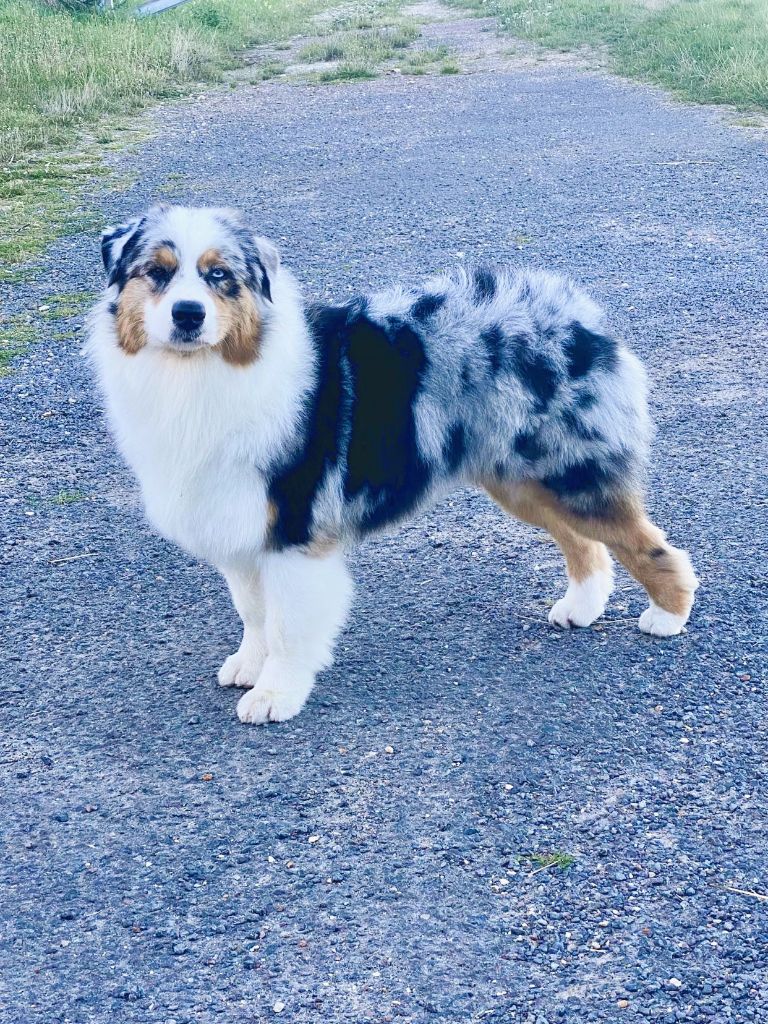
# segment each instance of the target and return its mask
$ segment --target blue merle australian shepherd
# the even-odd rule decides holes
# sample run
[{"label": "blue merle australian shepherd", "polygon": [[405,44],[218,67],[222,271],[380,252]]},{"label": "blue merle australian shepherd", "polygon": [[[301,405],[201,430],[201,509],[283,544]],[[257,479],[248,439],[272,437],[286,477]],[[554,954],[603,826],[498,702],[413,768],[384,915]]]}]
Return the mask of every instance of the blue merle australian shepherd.
[{"label": "blue merle australian shepherd", "polygon": [[571,282],[553,274],[484,268],[438,275],[416,286],[396,286],[337,305],[307,305],[271,242],[254,235],[236,212],[212,208],[157,207],[103,235],[102,250],[109,283],[91,318],[88,352],[98,376],[117,443],[140,483],[148,518],[161,534],[222,571],[244,626],[242,644],[219,669],[220,685],[247,688],[236,708],[241,721],[255,723],[290,719],[304,706],[319,671],[331,663],[334,641],[349,611],[352,588],[344,557],[346,547],[413,514],[452,489],[467,485],[484,488],[508,513],[549,531],[565,556],[569,585],[548,616],[557,627],[587,626],[602,614],[612,589],[612,553],[646,589],[651,603],[638,622],[641,630],[661,637],[680,633],[689,615],[697,582],[686,553],[672,546],[644,513],[643,484],[649,433],[644,373],[639,361],[607,332],[602,310]]}]

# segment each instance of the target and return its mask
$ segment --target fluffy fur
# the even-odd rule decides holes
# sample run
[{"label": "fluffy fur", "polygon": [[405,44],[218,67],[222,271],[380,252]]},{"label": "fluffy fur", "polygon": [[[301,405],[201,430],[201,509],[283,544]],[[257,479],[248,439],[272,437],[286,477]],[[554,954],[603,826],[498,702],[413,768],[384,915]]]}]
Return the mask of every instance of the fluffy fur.
[{"label": "fluffy fur", "polygon": [[566,595],[553,606],[549,620],[561,626],[588,625],[602,613],[613,586],[608,546],[646,588],[652,600],[639,625],[657,636],[680,632],[688,616],[697,582],[685,553],[673,548],[643,514],[642,489],[649,435],[644,373],[636,357],[607,333],[602,310],[571,282],[551,274],[482,268],[437,276],[416,287],[394,287],[335,306],[304,304],[296,283],[269,242],[254,236],[232,210],[161,208],[106,232],[101,245],[109,283],[92,316],[88,352],[95,367],[118,445],[139,480],[148,517],[159,533],[222,571],[244,626],[242,645],[221,667],[219,683],[247,688],[236,709],[243,722],[289,719],[303,707],[318,671],[331,663],[333,643],[347,616],[352,590],[342,550],[367,535],[403,520],[458,485],[482,486],[510,513],[549,530],[565,554],[570,579]]}]

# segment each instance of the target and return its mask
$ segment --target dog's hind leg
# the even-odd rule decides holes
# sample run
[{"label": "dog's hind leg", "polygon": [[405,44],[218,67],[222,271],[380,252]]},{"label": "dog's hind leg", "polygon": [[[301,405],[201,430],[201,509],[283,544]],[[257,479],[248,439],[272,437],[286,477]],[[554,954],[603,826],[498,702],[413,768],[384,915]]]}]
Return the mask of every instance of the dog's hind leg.
[{"label": "dog's hind leg", "polygon": [[510,514],[532,525],[546,529],[557,543],[565,557],[568,579],[566,594],[554,604],[549,613],[549,622],[567,629],[572,626],[588,626],[602,615],[613,587],[613,572],[611,560],[604,543],[584,537],[572,528],[550,503],[540,501],[536,490],[527,486],[485,481],[484,487],[495,501]]},{"label": "dog's hind leg", "polygon": [[607,507],[602,515],[582,515],[570,510],[556,495],[539,483],[528,482],[511,489],[517,501],[523,500],[539,510],[539,515],[560,523],[588,542],[606,545],[617,559],[646,590],[650,599],[650,606],[639,618],[639,628],[655,636],[671,636],[681,632],[689,616],[698,582],[687,553],[669,544],[663,531],[648,519],[639,496],[625,496]]},{"label": "dog's hind leg", "polygon": [[647,518],[640,507],[635,512],[617,517],[614,521],[588,520],[584,529],[589,535],[602,537],[617,559],[646,590],[650,599],[650,606],[641,614],[638,625],[643,632],[662,637],[680,634],[688,619],[694,600],[694,593],[699,584],[687,552],[669,544],[663,531]]}]

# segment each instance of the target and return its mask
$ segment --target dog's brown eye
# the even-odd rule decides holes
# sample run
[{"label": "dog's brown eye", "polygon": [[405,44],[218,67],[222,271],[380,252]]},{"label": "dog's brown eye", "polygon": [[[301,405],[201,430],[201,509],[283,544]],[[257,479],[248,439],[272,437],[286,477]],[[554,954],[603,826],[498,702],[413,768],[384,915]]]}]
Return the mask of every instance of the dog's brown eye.
[{"label": "dog's brown eye", "polygon": [[172,271],[166,266],[159,264],[150,264],[146,269],[146,273],[156,284],[163,284],[168,282],[172,275]]}]

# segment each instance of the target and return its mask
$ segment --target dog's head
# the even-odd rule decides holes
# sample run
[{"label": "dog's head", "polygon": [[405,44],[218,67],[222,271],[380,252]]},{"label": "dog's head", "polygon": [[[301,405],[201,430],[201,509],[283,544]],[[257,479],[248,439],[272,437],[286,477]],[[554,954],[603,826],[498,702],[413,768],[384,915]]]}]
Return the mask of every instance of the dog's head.
[{"label": "dog's head", "polygon": [[148,346],[187,356],[204,351],[216,351],[230,364],[245,366],[258,358],[262,324],[269,312],[280,258],[271,243],[252,234],[236,210],[158,205],[139,217],[104,231],[101,247],[110,290],[116,293],[108,308],[115,319],[118,345],[131,356]]}]

